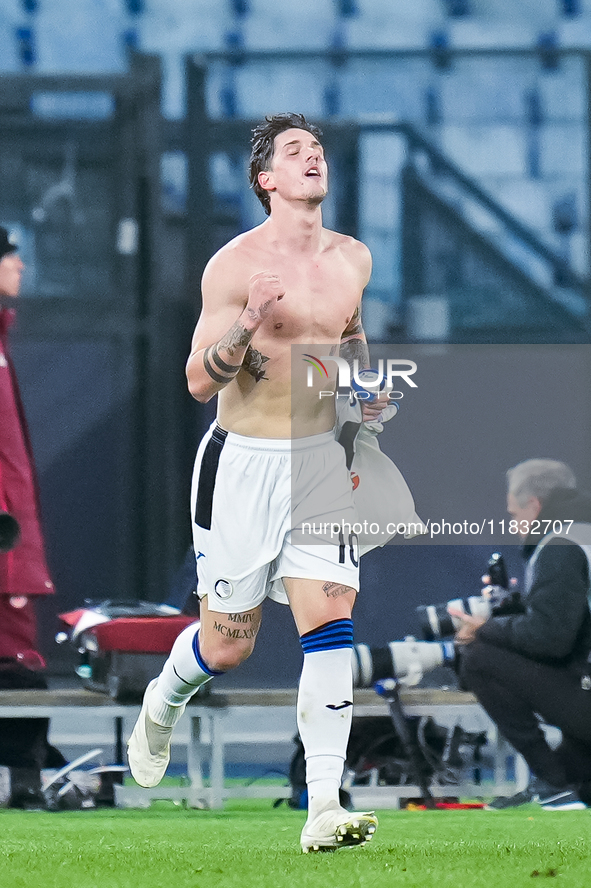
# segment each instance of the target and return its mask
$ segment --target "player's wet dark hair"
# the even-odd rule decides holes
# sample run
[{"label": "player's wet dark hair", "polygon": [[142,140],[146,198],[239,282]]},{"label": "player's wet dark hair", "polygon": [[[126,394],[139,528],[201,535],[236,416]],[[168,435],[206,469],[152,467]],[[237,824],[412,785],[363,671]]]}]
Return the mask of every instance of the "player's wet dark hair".
[{"label": "player's wet dark hair", "polygon": [[277,135],[289,129],[295,128],[304,130],[319,138],[322,134],[321,130],[313,124],[309,124],[303,115],[295,113],[283,113],[266,117],[264,123],[258,125],[253,131],[252,146],[249,169],[249,177],[250,185],[264,207],[266,214],[270,215],[270,199],[269,192],[263,189],[258,182],[258,174],[262,171],[268,171],[271,167],[274,151],[274,141]]}]

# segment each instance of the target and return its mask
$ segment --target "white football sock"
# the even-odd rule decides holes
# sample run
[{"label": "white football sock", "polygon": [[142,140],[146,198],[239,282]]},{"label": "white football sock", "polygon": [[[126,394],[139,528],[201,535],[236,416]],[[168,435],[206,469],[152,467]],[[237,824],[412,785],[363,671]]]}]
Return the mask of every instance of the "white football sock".
[{"label": "white football sock", "polygon": [[182,715],[187,701],[196,693],[199,688],[213,677],[221,673],[209,669],[202,659],[199,650],[198,623],[188,626],[181,632],[175,641],[170,654],[155,685],[150,694],[148,702],[148,713],[151,720],[162,726],[173,727]]},{"label": "white football sock", "polygon": [[297,722],[306,757],[306,778],[309,802],[309,818],[316,816],[320,811],[328,807],[340,806],[339,793],[352,717],[352,651],[349,646],[332,650],[323,650],[305,653],[299,688],[297,710]]}]

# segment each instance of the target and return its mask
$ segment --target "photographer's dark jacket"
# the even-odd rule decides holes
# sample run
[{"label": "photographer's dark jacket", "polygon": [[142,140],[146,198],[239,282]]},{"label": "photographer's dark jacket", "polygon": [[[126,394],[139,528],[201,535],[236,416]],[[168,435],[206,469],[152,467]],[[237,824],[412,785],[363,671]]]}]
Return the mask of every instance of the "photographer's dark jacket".
[{"label": "photographer's dark jacket", "polygon": [[[524,599],[525,613],[492,617],[477,631],[478,638],[486,642],[541,662],[568,667],[582,673],[588,671],[587,659],[591,650],[591,616],[589,607],[590,569],[588,557],[583,548],[569,540],[568,534],[563,537],[550,534],[541,539],[539,535],[527,538],[523,551],[528,563]],[[547,500],[539,517],[540,522],[547,520],[559,522],[572,521],[577,523],[578,539],[591,543],[591,499],[575,490],[556,490]]]}]

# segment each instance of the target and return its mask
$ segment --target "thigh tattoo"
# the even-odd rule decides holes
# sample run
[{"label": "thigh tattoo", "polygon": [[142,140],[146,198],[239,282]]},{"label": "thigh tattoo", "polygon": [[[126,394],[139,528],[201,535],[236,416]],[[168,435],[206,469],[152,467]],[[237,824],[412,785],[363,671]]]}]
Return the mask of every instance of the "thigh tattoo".
[{"label": "thigh tattoo", "polygon": [[232,639],[252,639],[256,637],[259,627],[255,619],[255,615],[251,613],[236,613],[225,615],[228,622],[237,625],[227,625],[223,622],[214,620],[213,629],[224,637]]},{"label": "thigh tattoo", "polygon": [[349,592],[352,591],[351,587],[344,585],[328,582],[322,585],[323,590],[328,598],[336,598]]}]

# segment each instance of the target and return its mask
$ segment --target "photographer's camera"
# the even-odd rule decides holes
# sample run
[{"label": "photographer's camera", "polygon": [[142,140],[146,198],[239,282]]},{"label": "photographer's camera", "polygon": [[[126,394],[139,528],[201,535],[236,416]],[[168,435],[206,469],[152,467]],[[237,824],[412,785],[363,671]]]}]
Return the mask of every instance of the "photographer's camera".
[{"label": "photographer's camera", "polygon": [[457,667],[457,651],[452,639],[460,626],[461,620],[448,612],[450,607],[463,613],[488,618],[492,616],[523,612],[524,608],[519,591],[510,587],[506,566],[502,554],[494,553],[487,563],[486,585],[481,595],[451,600],[444,603],[417,607],[420,631],[424,640],[420,641],[411,636],[401,641],[393,641],[381,647],[364,644],[354,645],[353,654],[354,686],[360,688],[371,688],[381,679],[394,678],[409,686],[418,684],[424,674],[440,666]]}]

